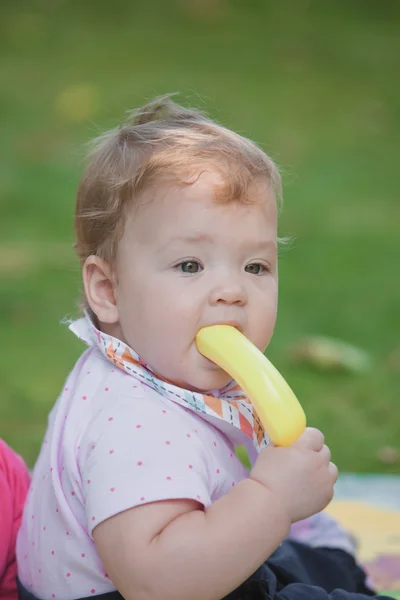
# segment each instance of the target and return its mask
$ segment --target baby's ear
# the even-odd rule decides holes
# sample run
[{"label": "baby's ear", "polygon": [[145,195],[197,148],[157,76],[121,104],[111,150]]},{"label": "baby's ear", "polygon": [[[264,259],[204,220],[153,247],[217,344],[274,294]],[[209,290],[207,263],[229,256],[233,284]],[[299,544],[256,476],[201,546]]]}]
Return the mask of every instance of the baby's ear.
[{"label": "baby's ear", "polygon": [[115,295],[115,283],[113,273],[109,264],[104,260],[94,255],[90,255],[86,260],[83,267],[83,280],[86,298],[89,306],[100,322],[112,324],[118,322],[119,317]]}]

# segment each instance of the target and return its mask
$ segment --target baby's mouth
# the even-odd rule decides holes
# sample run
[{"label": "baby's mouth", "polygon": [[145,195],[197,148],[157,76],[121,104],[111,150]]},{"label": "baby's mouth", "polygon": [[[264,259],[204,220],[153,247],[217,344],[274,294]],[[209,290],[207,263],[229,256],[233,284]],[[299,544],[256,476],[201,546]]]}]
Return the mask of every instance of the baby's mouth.
[{"label": "baby's mouth", "polygon": [[244,328],[242,323],[238,320],[218,320],[203,326],[198,330],[203,329],[205,328],[214,326],[219,325],[229,326],[234,328],[243,333]]},{"label": "baby's mouth", "polygon": [[[194,345],[198,354],[202,360],[201,364],[209,371],[214,372],[227,373],[219,365],[209,358],[200,352],[197,343],[197,333],[194,341]],[[236,329],[242,333],[242,327],[239,321],[233,320],[222,320],[220,321],[216,321],[200,328],[199,331],[208,327],[212,327],[218,325],[230,326]]]}]

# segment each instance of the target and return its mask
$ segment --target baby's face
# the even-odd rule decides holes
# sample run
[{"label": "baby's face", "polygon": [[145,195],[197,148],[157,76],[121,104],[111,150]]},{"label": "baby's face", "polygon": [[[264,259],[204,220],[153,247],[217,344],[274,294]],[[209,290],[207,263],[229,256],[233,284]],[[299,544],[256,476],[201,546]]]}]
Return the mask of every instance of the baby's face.
[{"label": "baby's face", "polygon": [[212,390],[226,385],[231,379],[226,373],[199,353],[194,338],[201,327],[219,323],[233,324],[260,349],[264,350],[270,341],[276,320],[278,287],[277,274],[277,212],[274,194],[265,181],[254,184],[251,193],[253,203],[245,205],[238,202],[219,204],[215,200],[214,185],[222,182],[217,172],[205,171],[193,185],[160,187],[144,193],[143,202],[128,216],[124,233],[119,245],[116,264],[117,276],[116,298],[118,311],[117,334],[131,346],[158,374],[179,386],[195,390]]}]

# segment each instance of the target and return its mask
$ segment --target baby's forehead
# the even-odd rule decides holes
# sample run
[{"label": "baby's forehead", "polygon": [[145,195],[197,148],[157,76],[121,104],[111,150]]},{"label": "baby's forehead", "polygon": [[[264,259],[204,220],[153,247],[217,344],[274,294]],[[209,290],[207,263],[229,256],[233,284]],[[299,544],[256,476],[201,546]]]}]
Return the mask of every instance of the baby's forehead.
[{"label": "baby's forehead", "polygon": [[244,241],[248,246],[253,238],[259,243],[276,239],[277,221],[276,201],[273,189],[262,181],[249,187],[247,198],[221,200],[219,193],[225,181],[217,171],[207,170],[200,173],[192,183],[183,185],[173,182],[147,190],[138,206],[128,214],[123,240],[125,245],[167,245],[178,239],[182,242],[202,244],[220,239],[222,244],[229,239],[228,230],[232,232],[230,243]]},{"label": "baby's forehead", "polygon": [[241,174],[239,167],[234,173],[217,164],[213,165],[199,165],[197,169],[180,174],[169,174],[160,178],[142,192],[136,203],[138,211],[148,207],[155,209],[162,204],[168,209],[173,210],[179,209],[182,202],[192,202],[194,207],[196,202],[206,201],[215,205],[225,205],[233,210],[236,205],[244,205],[251,206],[259,203],[272,202],[276,205],[276,197],[274,187],[270,179],[264,175],[250,177],[248,172]]}]

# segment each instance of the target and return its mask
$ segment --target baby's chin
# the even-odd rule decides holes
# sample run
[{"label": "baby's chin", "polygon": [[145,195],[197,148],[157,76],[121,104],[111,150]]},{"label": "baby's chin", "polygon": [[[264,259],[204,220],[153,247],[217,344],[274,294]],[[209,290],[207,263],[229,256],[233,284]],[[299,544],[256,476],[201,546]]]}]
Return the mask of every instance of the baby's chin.
[{"label": "baby's chin", "polygon": [[225,387],[233,378],[217,365],[203,356],[197,353],[194,361],[193,359],[181,364],[178,370],[173,371],[166,368],[169,365],[164,365],[165,368],[158,370],[155,367],[155,372],[172,384],[184,389],[196,392],[205,393]]},{"label": "baby's chin", "polygon": [[231,381],[232,377],[220,368],[215,366],[215,369],[204,370],[196,372],[194,376],[189,378],[185,383],[185,388],[195,392],[206,393],[210,391],[223,388]]}]

